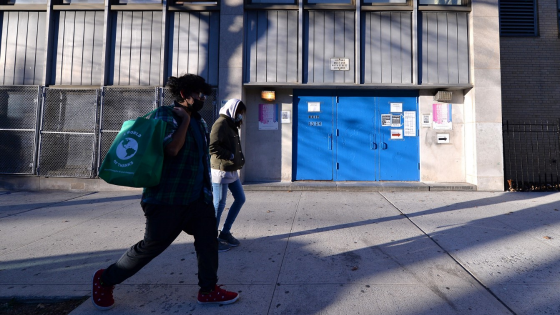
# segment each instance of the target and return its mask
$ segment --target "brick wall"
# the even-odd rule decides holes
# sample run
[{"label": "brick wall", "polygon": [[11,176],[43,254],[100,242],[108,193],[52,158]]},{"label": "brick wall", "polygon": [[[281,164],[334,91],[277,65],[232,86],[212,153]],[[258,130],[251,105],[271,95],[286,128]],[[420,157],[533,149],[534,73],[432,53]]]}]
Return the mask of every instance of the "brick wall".
[{"label": "brick wall", "polygon": [[[560,42],[558,24],[558,0],[538,0],[538,37],[500,37],[501,48],[502,112],[504,123],[509,120],[510,126],[504,126],[503,142],[504,148],[504,165],[505,189],[509,187],[507,180],[512,180],[513,189],[552,189],[556,190],[560,188],[560,143],[558,139],[558,119],[560,119]],[[521,125],[510,125],[517,122],[524,121]]]},{"label": "brick wall", "polygon": [[558,25],[558,9],[557,0],[538,0],[538,9],[539,37],[500,37],[501,51],[502,95],[503,120],[530,119],[553,119],[560,118],[560,43]]}]

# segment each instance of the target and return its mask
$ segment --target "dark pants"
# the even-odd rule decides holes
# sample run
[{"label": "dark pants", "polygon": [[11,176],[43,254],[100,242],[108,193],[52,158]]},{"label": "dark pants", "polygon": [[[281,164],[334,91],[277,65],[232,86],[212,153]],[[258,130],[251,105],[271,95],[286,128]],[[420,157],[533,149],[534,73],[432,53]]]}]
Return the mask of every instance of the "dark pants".
[{"label": "dark pants", "polygon": [[217,282],[218,256],[218,250],[215,212],[212,204],[205,204],[201,199],[186,206],[161,205],[141,203],[146,219],[146,226],[144,239],[133,246],[114,264],[108,267],[102,276],[103,283],[109,285],[119,284],[133,275],[166,249],[177,237],[183,231],[194,236],[194,244],[197,255],[199,285],[203,291],[213,290]]}]

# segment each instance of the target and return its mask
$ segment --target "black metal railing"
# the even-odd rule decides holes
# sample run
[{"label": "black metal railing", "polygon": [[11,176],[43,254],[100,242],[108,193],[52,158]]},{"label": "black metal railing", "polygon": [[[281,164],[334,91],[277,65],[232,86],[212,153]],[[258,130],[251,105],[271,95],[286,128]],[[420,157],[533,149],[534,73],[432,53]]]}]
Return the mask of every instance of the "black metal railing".
[{"label": "black metal railing", "polygon": [[555,120],[539,121],[503,121],[503,128],[504,173],[505,185],[505,189],[512,191],[535,191],[560,190],[560,174],[559,170],[560,154],[560,118]]}]

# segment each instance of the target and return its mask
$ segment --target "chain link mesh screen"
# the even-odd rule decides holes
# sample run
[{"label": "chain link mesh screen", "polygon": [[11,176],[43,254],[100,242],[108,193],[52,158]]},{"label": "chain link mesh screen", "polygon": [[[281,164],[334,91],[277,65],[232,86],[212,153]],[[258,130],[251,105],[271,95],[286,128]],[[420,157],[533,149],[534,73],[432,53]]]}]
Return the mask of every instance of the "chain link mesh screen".
[{"label": "chain link mesh screen", "polygon": [[36,131],[30,131],[0,130],[0,150],[1,154],[0,161],[0,174],[33,174],[34,170],[34,159]]},{"label": "chain link mesh screen", "polygon": [[105,88],[102,104],[101,129],[105,131],[119,131],[123,122],[127,120],[135,119],[148,113],[157,107],[158,93],[158,88]]},{"label": "chain link mesh screen", "polygon": [[93,166],[96,156],[96,145],[97,115],[99,104],[99,90],[79,89],[45,89],[46,91],[43,97],[42,130],[41,130],[38,174],[43,176],[62,177],[94,177]]},{"label": "chain link mesh screen", "polygon": [[[220,106],[217,102],[217,89],[212,89],[212,94],[206,97],[205,104],[203,108],[200,112],[201,115],[207,123],[210,129],[214,123],[218,119]],[[172,104],[175,99],[172,95],[169,89],[163,87],[162,91],[163,95],[162,100],[162,105],[168,105]]]},{"label": "chain link mesh screen", "polygon": [[43,107],[43,118],[42,131],[65,132],[95,132],[96,124],[96,116],[98,108],[98,90],[86,90],[46,89],[46,95]]},{"label": "chain link mesh screen", "polygon": [[0,87],[0,150],[1,154],[0,163],[0,174],[33,174],[36,148],[37,122],[37,115],[39,100],[39,86],[31,86],[21,87],[16,86],[12,87]]},{"label": "chain link mesh screen", "polygon": [[104,95],[102,100],[101,115],[99,154],[99,159],[97,167],[99,168],[109,149],[124,121],[135,119],[148,113],[157,107],[159,96],[158,88],[105,88]]},{"label": "chain link mesh screen", "polygon": [[41,151],[39,167],[39,175],[43,176],[60,177],[75,177],[88,178],[93,176],[92,169],[92,163],[94,156],[94,152],[95,134],[49,133],[41,135]]}]

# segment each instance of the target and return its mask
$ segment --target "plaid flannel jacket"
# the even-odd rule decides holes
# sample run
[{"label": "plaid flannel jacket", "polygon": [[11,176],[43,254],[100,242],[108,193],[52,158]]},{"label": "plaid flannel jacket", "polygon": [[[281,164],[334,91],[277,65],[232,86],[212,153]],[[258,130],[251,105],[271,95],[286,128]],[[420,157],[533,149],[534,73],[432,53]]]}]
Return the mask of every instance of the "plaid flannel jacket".
[{"label": "plaid flannel jacket", "polygon": [[[209,141],[209,134],[207,125],[203,118],[197,113],[193,113],[190,124],[200,122],[199,126],[204,138],[203,148],[203,152],[199,152],[196,141],[189,126],[186,137],[185,143],[179,152],[176,157],[165,156],[164,161],[161,178],[159,185],[152,187],[144,188],[142,199],[154,201],[160,204],[177,205],[186,205],[197,199],[198,196],[193,196],[193,190],[198,172],[204,172],[203,177],[204,181],[203,186],[204,199],[207,204],[212,203],[212,191],[210,178],[209,155],[208,145]],[[179,105],[174,104],[160,107],[155,113],[152,119],[161,119],[167,123],[164,141],[164,147],[171,142],[173,134],[178,128],[180,124],[175,116],[173,115],[172,108]],[[199,164],[200,154],[203,154],[203,160],[204,168],[199,170]]]}]

